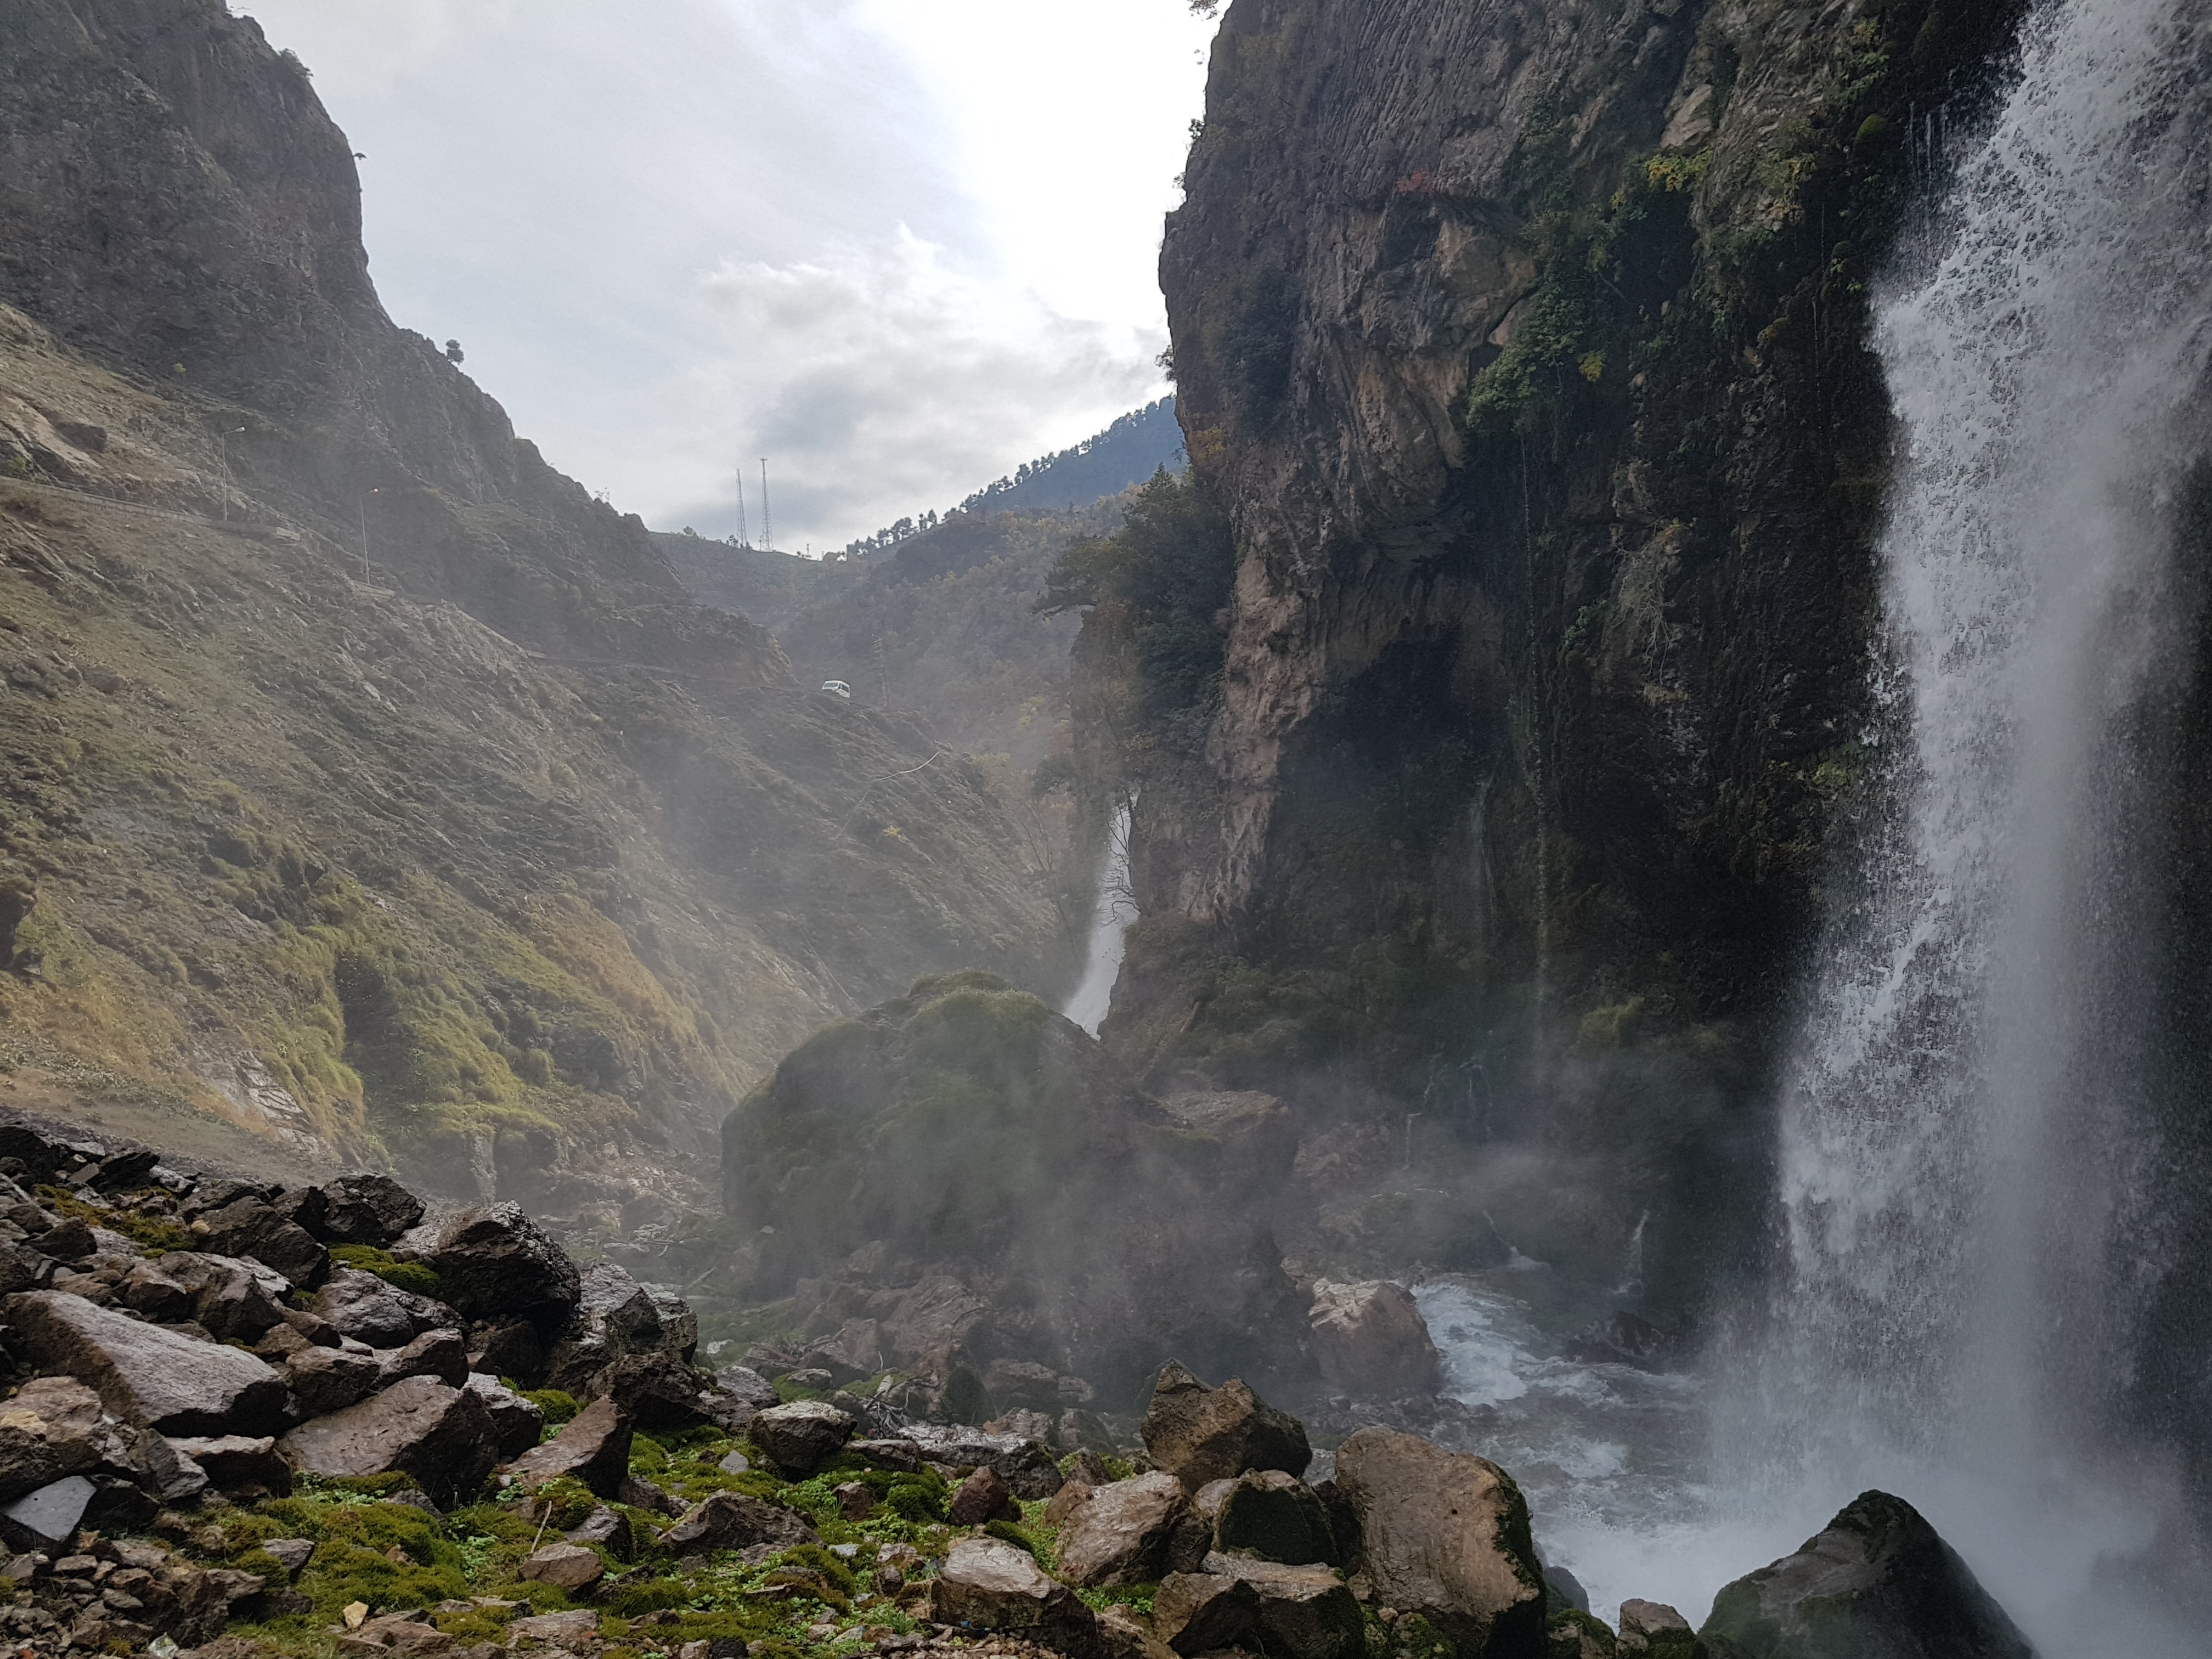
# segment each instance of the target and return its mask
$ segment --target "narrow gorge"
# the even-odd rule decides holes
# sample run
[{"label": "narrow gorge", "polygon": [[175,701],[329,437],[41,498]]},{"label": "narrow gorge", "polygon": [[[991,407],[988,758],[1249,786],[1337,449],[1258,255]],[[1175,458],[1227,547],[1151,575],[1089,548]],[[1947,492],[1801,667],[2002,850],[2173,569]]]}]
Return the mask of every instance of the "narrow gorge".
[{"label": "narrow gorge", "polygon": [[[680,362],[661,410],[592,418],[673,434],[654,466],[728,477],[716,398],[750,399],[781,440],[866,446],[885,478],[925,478],[979,423],[1095,379],[1127,414],[1024,434],[1036,459],[812,556],[852,468],[792,466],[746,532],[630,512],[552,465],[489,394],[496,357],[403,328],[368,273],[365,152],[332,117],[391,69],[314,75],[244,0],[0,0],[0,1633],[20,1659],[1986,1659],[2200,1653],[2212,1601],[2212,838],[2195,788],[2212,769],[2212,22],[2175,0],[1285,0],[1163,5],[1206,37],[1204,99],[1158,250],[1166,347],[986,282],[987,253],[924,234],[963,159],[915,84],[834,67],[852,152],[761,138],[761,213],[830,187],[901,209],[899,260],[712,256],[686,313],[636,295],[606,333]],[[678,0],[593,64],[614,120],[639,40],[830,39],[854,17]],[[389,63],[469,37],[455,0],[423,0]],[[665,155],[638,191],[696,187],[706,223],[738,198]],[[565,0],[543,14],[556,51],[608,20]],[[471,228],[487,270],[521,246],[512,225]],[[1008,237],[1078,234],[1035,199]],[[520,189],[556,164],[497,150]]]}]

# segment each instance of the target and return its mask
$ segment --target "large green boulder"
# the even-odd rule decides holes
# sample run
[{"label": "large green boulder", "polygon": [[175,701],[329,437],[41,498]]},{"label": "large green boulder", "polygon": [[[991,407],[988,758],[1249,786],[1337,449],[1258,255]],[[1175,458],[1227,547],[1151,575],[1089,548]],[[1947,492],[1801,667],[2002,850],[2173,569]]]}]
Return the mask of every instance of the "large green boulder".
[{"label": "large green boulder", "polygon": [[[1125,1398],[1171,1354],[1262,1377],[1303,1366],[1304,1302],[1282,1269],[1264,1206],[1243,1200],[1221,1136],[1182,1121],[1136,1086],[1093,1038],[1032,996],[985,972],[966,971],[923,978],[904,996],[822,1029],[792,1052],[726,1120],[723,1135],[725,1210],[759,1253],[757,1293],[786,1295],[799,1280],[860,1271],[855,1261],[908,1264],[905,1284],[974,1280],[978,1263],[994,1281],[988,1316],[1011,1326],[1001,1348],[1059,1358],[1058,1365]],[[886,1364],[948,1369],[980,1340],[970,1322],[925,1321],[887,1293],[875,1302],[855,1295],[839,1316],[874,1320]]]}]

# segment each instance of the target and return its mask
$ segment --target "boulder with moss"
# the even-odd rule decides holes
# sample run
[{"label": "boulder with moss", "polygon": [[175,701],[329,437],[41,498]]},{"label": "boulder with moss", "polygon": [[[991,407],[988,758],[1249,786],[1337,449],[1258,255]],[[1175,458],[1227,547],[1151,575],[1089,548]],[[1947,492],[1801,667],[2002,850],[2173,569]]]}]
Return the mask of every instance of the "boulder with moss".
[{"label": "boulder with moss", "polygon": [[[723,1135],[726,1209],[739,1230],[761,1241],[760,1293],[783,1295],[801,1278],[838,1273],[863,1249],[915,1269],[872,1302],[864,1277],[844,1318],[872,1320],[883,1358],[948,1376],[957,1363],[1022,1362],[1124,1395],[1172,1352],[1267,1376],[1304,1376],[1303,1303],[1282,1269],[1263,1206],[1243,1204],[1224,1180],[1219,1146],[1138,1089],[1093,1039],[1040,1001],[991,975],[965,971],[919,980],[908,995],[821,1030],[793,1052],[727,1120]],[[931,1320],[906,1305],[928,1284],[955,1318]],[[971,1264],[1004,1264],[983,1283]]]},{"label": "boulder with moss", "polygon": [[1790,1659],[1801,1653],[1852,1659],[2033,1659],[2033,1647],[1960,1557],[1911,1505],[1887,1493],[1870,1490],[1851,1502],[1798,1551],[1723,1588],[1698,1635],[1712,1659]]}]

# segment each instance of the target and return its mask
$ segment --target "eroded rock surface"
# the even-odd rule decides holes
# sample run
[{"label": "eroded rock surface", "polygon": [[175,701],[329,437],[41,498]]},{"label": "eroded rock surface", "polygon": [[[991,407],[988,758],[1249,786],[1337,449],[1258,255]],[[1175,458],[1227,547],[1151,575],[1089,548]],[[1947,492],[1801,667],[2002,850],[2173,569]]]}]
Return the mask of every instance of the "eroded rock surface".
[{"label": "eroded rock surface", "polygon": [[475,1489],[496,1462],[496,1443],[489,1414],[478,1395],[426,1376],[407,1377],[356,1405],[309,1422],[285,1435],[282,1443],[285,1458],[299,1469],[322,1475],[355,1477],[394,1473],[406,1473],[441,1502]]},{"label": "eroded rock surface", "polygon": [[1235,1477],[1250,1469],[1271,1468],[1301,1476],[1312,1458],[1303,1425],[1287,1414],[1266,1405],[1247,1384],[1233,1377],[1218,1388],[1209,1388],[1187,1369],[1171,1361],[1159,1374],[1140,1429],[1148,1454],[1158,1467],[1175,1474],[1191,1492],[1213,1480]]},{"label": "eroded rock surface", "polygon": [[1504,1659],[1543,1652],[1545,1596],[1524,1499],[1509,1474],[1486,1460],[1449,1451],[1413,1435],[1371,1427],[1352,1435],[1338,1450],[1334,1480],[1358,1519],[1362,1569],[1378,1604],[1420,1613],[1465,1651]]},{"label": "eroded rock surface", "polygon": [[276,1372],[252,1355],[152,1325],[63,1291],[21,1292],[6,1299],[6,1317],[27,1358],[48,1372],[72,1376],[94,1388],[109,1410],[144,1427],[179,1434],[261,1431],[278,1426],[284,1404],[285,1386]]}]

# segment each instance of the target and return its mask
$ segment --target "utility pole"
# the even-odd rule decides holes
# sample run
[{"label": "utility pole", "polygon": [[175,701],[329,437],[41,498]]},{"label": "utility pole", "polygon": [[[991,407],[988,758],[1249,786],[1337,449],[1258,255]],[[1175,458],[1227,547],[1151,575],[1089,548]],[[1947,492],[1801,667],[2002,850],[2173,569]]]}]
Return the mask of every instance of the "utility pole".
[{"label": "utility pole", "polygon": [[737,538],[739,545],[750,547],[743,480],[742,463],[736,473],[738,529]]},{"label": "utility pole", "polygon": [[362,567],[362,583],[368,585],[369,579],[370,558],[368,537],[366,517],[366,507],[368,497],[380,492],[374,489],[361,498],[360,516]]},{"label": "utility pole", "polygon": [[767,463],[764,457],[760,459],[761,478],[761,508],[763,524],[763,548],[767,550],[774,551],[771,515],[770,512]]}]

